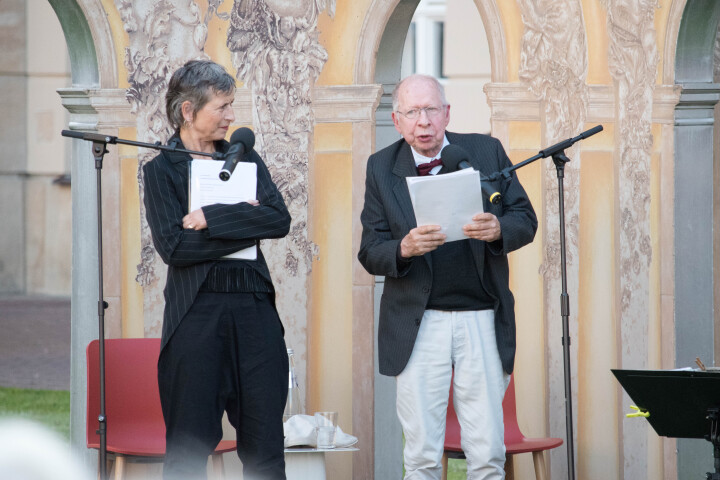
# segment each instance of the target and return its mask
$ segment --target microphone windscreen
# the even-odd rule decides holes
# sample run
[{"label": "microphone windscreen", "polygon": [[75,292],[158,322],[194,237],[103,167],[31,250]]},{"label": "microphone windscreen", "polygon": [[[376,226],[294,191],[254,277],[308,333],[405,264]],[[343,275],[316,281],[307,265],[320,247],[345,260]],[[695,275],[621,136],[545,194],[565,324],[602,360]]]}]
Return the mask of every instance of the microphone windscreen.
[{"label": "microphone windscreen", "polygon": [[242,127],[235,130],[232,134],[230,138],[230,144],[232,145],[240,143],[244,146],[245,152],[247,152],[253,149],[255,142],[255,136],[252,130],[246,127]]},{"label": "microphone windscreen", "polygon": [[598,125],[582,133],[583,139],[598,133],[603,130],[603,126],[602,125]]},{"label": "microphone windscreen", "polygon": [[450,144],[441,149],[441,160],[449,172],[458,171],[460,162],[464,161],[469,163],[469,155],[467,151],[458,145]]}]

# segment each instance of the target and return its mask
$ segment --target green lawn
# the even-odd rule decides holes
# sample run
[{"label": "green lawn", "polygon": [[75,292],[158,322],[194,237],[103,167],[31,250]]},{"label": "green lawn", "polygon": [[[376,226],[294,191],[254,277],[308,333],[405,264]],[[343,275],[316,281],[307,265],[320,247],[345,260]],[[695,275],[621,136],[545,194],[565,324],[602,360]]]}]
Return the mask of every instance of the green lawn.
[{"label": "green lawn", "polygon": [[36,421],[61,434],[65,439],[69,439],[70,405],[70,391],[37,390],[0,387],[0,417],[19,417]]},{"label": "green lawn", "polygon": [[448,480],[466,480],[466,461],[462,459],[449,459],[448,464]]}]

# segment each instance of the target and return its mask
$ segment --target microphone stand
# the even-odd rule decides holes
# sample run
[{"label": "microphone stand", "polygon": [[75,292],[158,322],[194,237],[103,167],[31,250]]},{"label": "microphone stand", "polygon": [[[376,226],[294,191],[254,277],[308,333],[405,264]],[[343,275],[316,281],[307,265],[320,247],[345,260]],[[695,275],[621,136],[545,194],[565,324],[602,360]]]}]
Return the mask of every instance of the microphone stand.
[{"label": "microphone stand", "polygon": [[567,453],[568,461],[568,480],[575,480],[573,426],[571,382],[570,347],[569,324],[569,296],[567,290],[567,278],[564,207],[564,167],[570,160],[565,154],[564,150],[578,141],[598,133],[604,129],[601,124],[574,137],[558,143],[541,151],[536,155],[524,161],[495,173],[487,177],[488,182],[500,179],[510,180],[513,171],[541,158],[551,157],[556,167],[558,183],[559,207],[560,246],[561,260],[561,283],[562,289],[560,298],[561,304],[561,315],[563,335],[562,340],[563,349],[566,420]]},{"label": "microphone stand", "polygon": [[100,437],[99,460],[99,480],[107,480],[107,428],[105,406],[105,386],[104,311],[110,306],[104,301],[103,290],[103,259],[102,236],[102,190],[101,175],[103,159],[107,151],[107,144],[123,144],[161,150],[180,152],[197,155],[209,156],[215,159],[220,159],[225,155],[217,152],[211,154],[177,148],[174,144],[170,146],[163,145],[158,142],[152,144],[141,142],[120,139],[116,137],[96,133],[62,130],[62,136],[70,137],[92,142],[92,150],[95,161],[96,174],[97,204],[98,268],[98,308],[99,346],[99,377],[100,405],[98,419],[98,433]]}]

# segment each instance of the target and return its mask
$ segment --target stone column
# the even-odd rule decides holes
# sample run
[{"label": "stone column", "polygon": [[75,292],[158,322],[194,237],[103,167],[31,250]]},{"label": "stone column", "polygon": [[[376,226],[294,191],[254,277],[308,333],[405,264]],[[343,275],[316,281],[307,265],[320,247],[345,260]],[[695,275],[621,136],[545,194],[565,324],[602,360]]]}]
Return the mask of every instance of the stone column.
[{"label": "stone column", "polygon": [[[717,205],[708,203],[717,187],[714,183],[713,149],[717,149],[717,139],[714,135],[714,108],[720,98],[720,83],[685,83],[676,109],[674,133],[675,141],[675,195],[674,204],[675,216],[675,328],[676,348],[675,367],[694,366],[694,359],[699,356],[706,365],[717,365],[714,346],[717,327],[714,322],[714,296],[717,296],[717,274],[714,270],[714,242],[713,231]],[[687,475],[700,475],[709,470],[712,448],[707,441],[699,439],[677,439],[678,473],[682,479]]]},{"label": "stone column", "polygon": [[[90,341],[98,338],[98,272],[99,268],[97,232],[97,211],[95,207],[97,200],[96,177],[94,169],[86,166],[95,164],[90,143],[82,140],[72,140],[72,234],[73,242],[72,268],[73,274],[71,312],[71,434],[71,441],[76,451],[82,454],[87,465],[97,464],[97,453],[85,448],[87,368],[83,352]],[[91,106],[89,90],[69,88],[59,90],[63,105],[70,113],[69,126],[70,130],[96,131],[98,120],[97,111]]]},{"label": "stone column", "polygon": [[[643,0],[631,3],[620,0],[603,0],[607,13],[607,28],[609,36],[608,63],[615,87],[616,105],[616,131],[615,158],[618,193],[617,204],[619,225],[616,243],[619,248],[616,262],[618,274],[617,307],[619,322],[620,368],[646,369],[648,362],[648,341],[650,290],[650,266],[653,253],[650,232],[650,175],[653,138],[651,131],[652,121],[653,97],[657,74],[658,56],[654,19],[657,1]],[[648,441],[646,433],[624,419],[621,425],[623,449],[623,478],[644,478],[648,468]]]}]

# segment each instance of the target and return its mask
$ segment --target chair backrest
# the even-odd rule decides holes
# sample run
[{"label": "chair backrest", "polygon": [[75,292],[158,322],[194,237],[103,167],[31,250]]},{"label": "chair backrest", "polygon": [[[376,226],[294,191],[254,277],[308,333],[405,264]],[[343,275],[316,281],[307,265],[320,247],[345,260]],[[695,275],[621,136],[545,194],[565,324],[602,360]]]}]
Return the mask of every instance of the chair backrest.
[{"label": "chair backrest", "polygon": [[[514,385],[514,377],[511,376],[509,385],[506,391],[503,402],[503,410],[505,433],[505,443],[514,443],[522,440],[524,436],[519,428],[516,415],[516,403]],[[457,417],[453,404],[453,391],[451,382],[450,392],[446,420],[445,450],[449,450],[462,451],[461,444],[460,426]]]},{"label": "chair backrest", "polygon": [[[105,357],[107,440],[108,451],[129,454],[155,456],[163,455],[165,450],[165,427],[160,403],[157,379],[157,365],[160,349],[160,340],[155,338],[128,339],[111,339],[105,341]],[[97,430],[100,398],[99,375],[99,342],[95,339],[87,347],[87,425],[86,434],[88,448],[99,448],[100,440]]]}]

